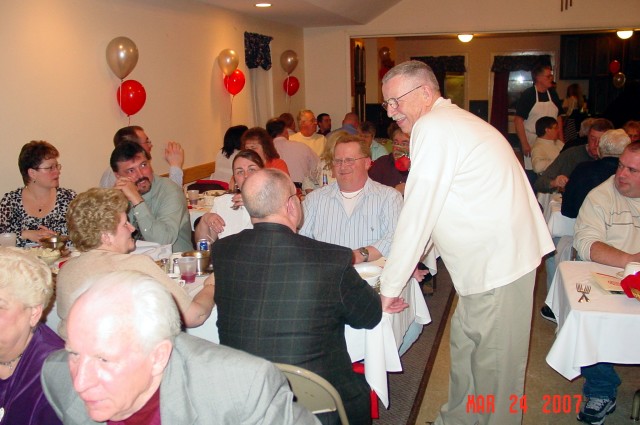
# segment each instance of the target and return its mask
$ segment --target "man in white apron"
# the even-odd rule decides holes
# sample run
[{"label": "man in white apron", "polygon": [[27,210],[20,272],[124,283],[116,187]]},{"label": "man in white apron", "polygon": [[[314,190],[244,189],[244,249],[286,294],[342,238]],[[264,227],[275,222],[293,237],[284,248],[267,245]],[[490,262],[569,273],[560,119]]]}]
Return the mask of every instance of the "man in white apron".
[{"label": "man in white apron", "polygon": [[532,71],[533,86],[523,91],[516,107],[516,113],[514,120],[517,135],[520,142],[524,158],[525,170],[532,170],[531,155],[531,150],[537,137],[535,127],[537,120],[543,117],[548,116],[557,119],[560,132],[559,136],[560,140],[564,140],[562,132],[562,121],[558,114],[561,109],[561,103],[555,91],[551,89],[553,85],[553,76],[551,67],[547,65],[537,65]]}]

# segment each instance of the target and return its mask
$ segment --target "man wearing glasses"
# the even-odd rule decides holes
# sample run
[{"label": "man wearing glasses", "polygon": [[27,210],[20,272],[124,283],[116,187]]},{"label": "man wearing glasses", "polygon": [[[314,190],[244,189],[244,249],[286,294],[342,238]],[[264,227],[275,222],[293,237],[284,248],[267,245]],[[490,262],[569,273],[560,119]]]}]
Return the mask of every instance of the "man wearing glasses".
[{"label": "man wearing glasses", "polygon": [[359,136],[350,135],[339,138],[334,148],[333,173],[337,181],[308,194],[304,202],[304,223],[299,233],[314,239],[347,247],[353,249],[354,264],[375,260],[388,254],[402,204],[402,198],[399,192],[390,187],[379,184],[368,177],[368,170],[371,166],[370,151],[365,140]]},{"label": "man wearing glasses", "polygon": [[[389,255],[381,277],[381,295],[383,307],[387,312],[401,311],[406,305],[399,296],[418,260],[428,247],[435,246],[450,273],[459,298],[456,310],[451,320],[451,363],[448,402],[441,409],[435,424],[469,423],[509,425],[521,423],[522,412],[510,410],[510,398],[522,399],[531,325],[535,272],[543,256],[555,249],[547,227],[524,172],[506,139],[488,123],[441,97],[438,82],[430,67],[419,61],[409,61],[396,66],[384,76],[382,90],[388,115],[411,137],[411,169],[406,183],[404,203]],[[492,414],[478,414],[467,410],[468,396],[494,396],[496,408]]]},{"label": "man wearing glasses", "polygon": [[326,141],[325,136],[316,132],[318,126],[316,118],[313,112],[309,110],[301,110],[298,114],[298,123],[300,131],[290,136],[290,140],[303,143],[310,147],[319,157],[322,153]]}]

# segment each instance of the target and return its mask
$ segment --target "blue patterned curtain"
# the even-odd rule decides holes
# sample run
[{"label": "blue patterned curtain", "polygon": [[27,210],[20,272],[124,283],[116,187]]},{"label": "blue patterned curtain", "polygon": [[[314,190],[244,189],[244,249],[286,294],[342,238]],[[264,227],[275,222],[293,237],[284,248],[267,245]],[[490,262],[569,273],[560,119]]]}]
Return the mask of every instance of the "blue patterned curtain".
[{"label": "blue patterned curtain", "polygon": [[270,47],[269,45],[273,37],[254,33],[245,32],[244,34],[245,42],[244,40],[245,48],[245,62],[248,68],[251,69],[261,67],[265,70],[269,70],[272,66]]}]

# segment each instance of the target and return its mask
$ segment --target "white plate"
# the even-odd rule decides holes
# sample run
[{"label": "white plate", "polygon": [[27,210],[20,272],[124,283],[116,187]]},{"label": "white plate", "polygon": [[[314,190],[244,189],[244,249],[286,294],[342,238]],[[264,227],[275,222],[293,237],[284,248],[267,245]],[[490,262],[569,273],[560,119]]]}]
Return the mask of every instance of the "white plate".
[{"label": "white plate", "polygon": [[354,267],[361,277],[369,283],[369,285],[373,286],[377,283],[382,271],[382,268],[373,264],[367,263],[361,263],[354,265]]}]

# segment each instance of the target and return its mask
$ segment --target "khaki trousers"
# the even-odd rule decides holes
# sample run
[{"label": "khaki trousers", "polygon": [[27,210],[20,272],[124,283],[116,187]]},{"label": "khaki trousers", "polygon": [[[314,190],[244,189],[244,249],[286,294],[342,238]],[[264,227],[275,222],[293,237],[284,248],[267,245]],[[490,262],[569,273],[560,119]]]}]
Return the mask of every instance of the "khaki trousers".
[{"label": "khaki trousers", "polygon": [[459,297],[457,306],[451,320],[450,343],[451,364],[448,402],[442,406],[435,425],[498,425],[521,424],[522,416],[519,403],[523,395],[531,326],[535,269],[519,279],[505,286],[479,294]]}]

